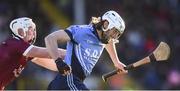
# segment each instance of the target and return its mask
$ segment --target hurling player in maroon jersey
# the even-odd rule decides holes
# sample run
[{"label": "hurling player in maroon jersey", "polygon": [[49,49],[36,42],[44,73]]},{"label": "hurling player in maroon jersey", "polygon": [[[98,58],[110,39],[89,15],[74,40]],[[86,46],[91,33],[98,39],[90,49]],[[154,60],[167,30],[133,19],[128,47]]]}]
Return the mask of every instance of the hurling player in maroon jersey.
[{"label": "hurling player in maroon jersey", "polygon": [[[36,36],[36,26],[32,19],[25,17],[21,17],[23,18],[18,18],[14,20],[10,23],[10,27],[13,36],[0,43],[0,90],[3,90],[5,87],[6,86],[17,77],[18,77],[28,61],[29,60],[30,60],[35,63],[46,68],[50,70],[57,71],[56,65],[55,63],[50,57],[46,49],[46,48],[34,46],[33,43],[35,42]],[[59,49],[59,55],[63,58],[66,51],[63,49]]]}]

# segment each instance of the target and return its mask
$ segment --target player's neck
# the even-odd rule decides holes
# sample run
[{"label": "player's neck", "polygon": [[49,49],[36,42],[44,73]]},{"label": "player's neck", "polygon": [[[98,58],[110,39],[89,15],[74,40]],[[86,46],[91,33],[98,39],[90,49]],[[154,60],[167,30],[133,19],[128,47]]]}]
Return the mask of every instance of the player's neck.
[{"label": "player's neck", "polygon": [[100,30],[96,29],[98,37],[101,39],[102,37],[102,32],[103,34],[102,30]]}]

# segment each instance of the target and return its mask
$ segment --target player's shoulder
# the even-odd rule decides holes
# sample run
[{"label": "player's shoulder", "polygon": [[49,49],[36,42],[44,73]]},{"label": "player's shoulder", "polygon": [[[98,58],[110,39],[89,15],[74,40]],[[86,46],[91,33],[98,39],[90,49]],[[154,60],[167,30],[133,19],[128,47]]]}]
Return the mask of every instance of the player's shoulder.
[{"label": "player's shoulder", "polygon": [[15,46],[20,46],[29,45],[29,43],[27,43],[21,39],[19,38],[14,37],[10,37],[8,38],[4,41],[1,43],[4,43],[8,45]]},{"label": "player's shoulder", "polygon": [[20,39],[15,37],[10,37],[6,39],[5,42],[12,43],[22,42],[24,41]]},{"label": "player's shoulder", "polygon": [[92,25],[71,25],[68,29],[83,30],[91,30],[93,28]]}]

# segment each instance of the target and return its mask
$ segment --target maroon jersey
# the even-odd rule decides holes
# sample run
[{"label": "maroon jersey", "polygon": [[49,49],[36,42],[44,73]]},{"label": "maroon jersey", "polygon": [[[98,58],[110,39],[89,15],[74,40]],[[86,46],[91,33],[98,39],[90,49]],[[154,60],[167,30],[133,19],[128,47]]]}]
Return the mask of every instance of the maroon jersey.
[{"label": "maroon jersey", "polygon": [[26,64],[28,59],[24,56],[23,55],[23,54],[30,45],[30,44],[25,42],[22,40],[15,38],[10,38],[4,41],[0,44],[0,89],[2,89],[7,85],[13,80],[17,77],[18,77],[21,72],[24,68]]}]

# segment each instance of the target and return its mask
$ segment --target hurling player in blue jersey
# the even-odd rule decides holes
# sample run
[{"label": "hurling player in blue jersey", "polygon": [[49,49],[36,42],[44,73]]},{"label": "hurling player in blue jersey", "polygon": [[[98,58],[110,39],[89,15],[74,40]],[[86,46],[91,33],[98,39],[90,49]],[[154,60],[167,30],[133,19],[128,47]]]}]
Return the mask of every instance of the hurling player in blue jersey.
[{"label": "hurling player in blue jersey", "polygon": [[[62,30],[56,31],[48,35],[45,39],[46,46],[52,58],[54,59],[60,74],[58,74],[54,80],[49,84],[48,89],[65,90],[88,90],[88,89],[83,83],[84,79],[90,74],[93,68],[97,62],[104,48],[106,49],[112,60],[114,64],[114,66],[122,72],[127,73],[127,72],[124,68],[125,66],[118,58],[115,46],[115,44],[118,40],[118,39],[123,33],[125,28],[125,24],[123,20],[117,12],[113,11],[108,11],[99,19],[94,18],[90,24],[88,25],[73,25],[64,30]],[[62,58],[58,53],[58,43],[64,43],[62,42],[67,42],[66,51],[66,55],[64,59],[63,61]]]}]

